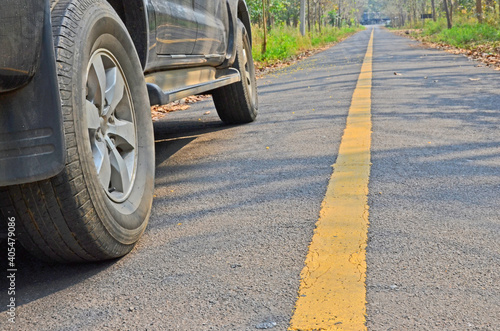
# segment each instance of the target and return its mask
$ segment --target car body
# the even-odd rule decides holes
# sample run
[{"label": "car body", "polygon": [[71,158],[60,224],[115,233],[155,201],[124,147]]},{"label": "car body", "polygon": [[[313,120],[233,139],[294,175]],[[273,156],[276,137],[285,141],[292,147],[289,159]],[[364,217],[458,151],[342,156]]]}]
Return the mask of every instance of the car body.
[{"label": "car body", "polygon": [[[0,43],[2,50],[0,54],[0,186],[27,183],[51,177],[60,172],[65,162],[65,148],[62,134],[63,128],[56,76],[55,59],[50,21],[50,9],[54,1],[10,0],[0,0]],[[128,1],[108,0],[125,24],[133,40],[149,85],[151,104],[166,103],[189,95],[208,91],[213,88],[216,77],[224,76],[224,69],[230,68],[233,63],[235,54],[236,18],[240,18],[250,33],[250,24],[247,6],[243,0],[132,0]],[[167,94],[159,92],[168,90],[177,92]],[[197,89],[185,88],[200,85]]]},{"label": "car body", "polygon": [[152,205],[154,185],[154,138],[150,106],[167,103],[190,95],[211,93],[220,119],[227,124],[242,124],[252,122],[257,116],[258,105],[255,73],[251,48],[251,30],[248,10],[244,0],[0,0],[0,211],[4,219],[19,219],[18,239],[30,253],[43,259],[58,262],[83,262],[116,258],[129,253],[146,228]]}]

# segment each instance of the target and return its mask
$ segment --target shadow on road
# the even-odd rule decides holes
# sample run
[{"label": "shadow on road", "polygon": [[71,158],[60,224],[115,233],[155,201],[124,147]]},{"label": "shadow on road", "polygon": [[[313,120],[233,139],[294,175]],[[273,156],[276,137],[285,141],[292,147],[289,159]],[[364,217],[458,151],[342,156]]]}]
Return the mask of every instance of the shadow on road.
[{"label": "shadow on road", "polygon": [[[99,263],[79,264],[52,264],[41,261],[33,257],[23,249],[19,242],[16,245],[16,267],[15,292],[16,304],[18,307],[48,296],[59,291],[69,288],[76,284],[84,281],[96,275],[114,265],[116,261],[107,261]],[[6,268],[2,268],[0,275],[2,280],[0,283],[0,312],[6,312],[9,298],[7,297],[8,283],[6,280],[7,273]],[[7,241],[3,240],[0,243],[0,252],[7,252]],[[1,263],[4,267],[7,264]]]},{"label": "shadow on road", "polygon": [[[32,257],[17,241],[16,246],[16,284],[15,293],[16,303],[18,307],[51,295],[60,291],[70,288],[75,285],[94,277],[99,277],[99,274],[121,263],[122,259],[108,261],[97,263],[75,264],[51,264]],[[156,164],[159,165],[198,137],[204,134],[229,128],[220,121],[198,122],[191,115],[191,120],[187,119],[170,121],[166,120],[154,123],[156,155]],[[0,271],[1,280],[0,285],[0,313],[6,311],[9,298],[7,295],[8,287],[6,267]],[[5,222],[0,222],[0,252],[7,252],[7,242],[6,238],[7,228]],[[2,259],[2,266],[6,265],[6,261]]]},{"label": "shadow on road", "polygon": [[160,165],[184,147],[201,136],[208,133],[225,130],[233,126],[228,126],[219,120],[209,121],[210,122],[200,121],[195,121],[193,117],[190,119],[176,119],[170,120],[168,119],[154,123],[156,157],[156,166]]}]

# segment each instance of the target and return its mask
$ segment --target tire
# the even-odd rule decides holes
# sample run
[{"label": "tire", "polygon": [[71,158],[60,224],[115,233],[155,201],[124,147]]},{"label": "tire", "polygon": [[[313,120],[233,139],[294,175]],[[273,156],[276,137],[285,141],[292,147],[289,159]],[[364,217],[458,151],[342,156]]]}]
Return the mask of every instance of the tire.
[{"label": "tire", "polygon": [[19,241],[30,253],[44,260],[60,262],[98,261],[120,257],[130,252],[146,228],[152,205],[154,180],[154,138],[148,96],[140,62],[132,41],[125,26],[111,6],[105,0],[61,0],[53,3],[52,24],[56,54],[58,79],[64,119],[65,140],[67,151],[66,167],[58,176],[39,182],[9,187],[2,194],[3,207],[13,211],[18,216],[17,233]]},{"label": "tire", "polygon": [[251,43],[246,29],[243,23],[238,18],[237,30],[238,34],[236,48],[236,55],[234,68],[240,71],[242,77],[241,81],[230,85],[219,88],[213,91],[212,95],[216,109],[221,120],[227,124],[242,124],[251,122],[256,119],[258,111],[258,101],[257,88]]}]

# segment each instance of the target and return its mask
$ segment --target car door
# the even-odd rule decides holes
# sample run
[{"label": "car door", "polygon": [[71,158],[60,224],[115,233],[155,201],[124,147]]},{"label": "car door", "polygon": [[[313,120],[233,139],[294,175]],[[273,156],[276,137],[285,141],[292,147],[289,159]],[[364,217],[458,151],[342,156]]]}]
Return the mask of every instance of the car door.
[{"label": "car door", "polygon": [[196,40],[198,27],[194,11],[194,7],[193,0],[154,0],[153,5],[155,9],[156,21],[156,46],[157,54],[162,55],[192,55]]},{"label": "car door", "polygon": [[220,55],[224,55],[227,47],[228,33],[227,27],[229,26],[228,9],[227,11],[226,0],[194,0],[195,15],[198,27],[197,39],[193,54],[211,56]]}]

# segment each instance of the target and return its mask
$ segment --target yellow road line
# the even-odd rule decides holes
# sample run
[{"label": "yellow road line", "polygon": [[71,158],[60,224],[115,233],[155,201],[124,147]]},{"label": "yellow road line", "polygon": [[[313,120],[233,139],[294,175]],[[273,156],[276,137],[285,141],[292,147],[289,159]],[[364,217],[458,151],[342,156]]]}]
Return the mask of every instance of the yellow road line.
[{"label": "yellow road line", "polygon": [[292,318],[289,330],[366,330],[366,284],[366,252],[368,223],[368,208],[367,199],[370,168],[371,128],[371,99],[373,36],[373,30],[354,94],[351,105],[333,174],[330,180],[320,215],[301,277],[301,284],[294,314]]}]

